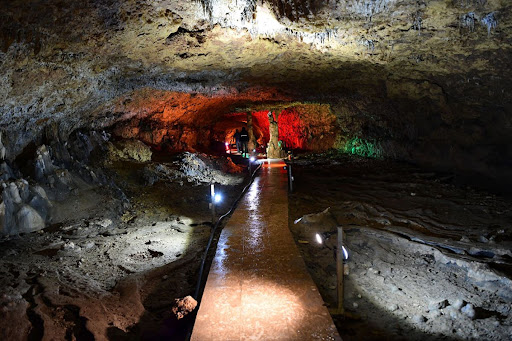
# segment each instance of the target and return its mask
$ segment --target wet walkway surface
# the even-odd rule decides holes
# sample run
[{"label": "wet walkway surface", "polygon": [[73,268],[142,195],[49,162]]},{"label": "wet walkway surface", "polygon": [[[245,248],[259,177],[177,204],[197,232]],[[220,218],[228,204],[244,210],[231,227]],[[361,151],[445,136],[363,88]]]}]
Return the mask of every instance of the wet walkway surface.
[{"label": "wet walkway surface", "polygon": [[287,177],[284,162],[276,162],[265,164],[221,234],[214,259],[211,267],[193,331],[192,340],[202,341],[209,340],[341,340],[321,297],[305,266],[288,228],[288,210]]}]

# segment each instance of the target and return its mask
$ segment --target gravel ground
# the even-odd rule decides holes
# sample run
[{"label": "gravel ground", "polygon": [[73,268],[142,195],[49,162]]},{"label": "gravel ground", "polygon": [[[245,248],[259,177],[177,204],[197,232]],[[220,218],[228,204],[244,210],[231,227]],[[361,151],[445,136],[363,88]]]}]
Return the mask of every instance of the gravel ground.
[{"label": "gravel ground", "polygon": [[[376,160],[343,158],[332,160],[300,160],[293,166],[296,189],[290,200],[290,226],[310,271],[328,305],[336,306],[336,265],[333,250],[336,244],[336,226],[344,225],[345,243],[349,256],[347,263],[350,273],[345,276],[345,316],[334,317],[343,340],[435,340],[439,339],[470,340],[511,340],[512,330],[512,199],[468,187],[455,186],[451,176],[424,172],[409,166]],[[322,234],[326,241],[321,245],[315,241],[315,233]]]},{"label": "gravel ground", "polygon": [[[218,207],[219,214],[225,212],[238,195],[244,178],[243,174],[230,175],[216,171],[205,172],[204,165],[191,155],[187,155],[194,163],[183,177],[163,178],[152,178],[152,185],[146,182],[144,170],[157,164],[131,161],[114,161],[106,170],[126,195],[130,205],[115,192],[106,187],[90,185],[84,186],[64,200],[53,202],[53,225],[38,232],[5,239],[0,243],[0,316],[3,322],[0,328],[0,340],[49,340],[166,339],[179,340],[184,339],[187,324],[191,322],[186,317],[178,321],[170,311],[175,299],[192,294],[195,288],[200,260],[211,230],[211,213],[208,207],[210,184],[201,181],[207,174],[212,181],[217,174],[222,177],[223,185],[216,186],[216,190],[224,194],[224,200]],[[169,169],[178,167],[175,159],[164,161],[160,155],[158,163]]]}]

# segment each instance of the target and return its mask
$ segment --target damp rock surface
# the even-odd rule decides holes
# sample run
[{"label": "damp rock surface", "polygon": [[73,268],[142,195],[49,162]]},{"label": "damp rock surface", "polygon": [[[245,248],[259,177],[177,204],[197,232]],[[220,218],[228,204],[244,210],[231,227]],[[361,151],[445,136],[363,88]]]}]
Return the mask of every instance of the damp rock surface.
[{"label": "damp rock surface", "polygon": [[132,139],[122,140],[114,144],[109,145],[110,159],[133,160],[143,162],[147,162],[151,160],[152,154],[150,147],[146,145],[141,141]]},{"label": "damp rock surface", "polygon": [[172,309],[173,314],[175,314],[177,318],[177,319],[181,319],[191,312],[195,309],[197,305],[197,301],[192,297],[190,296],[186,296],[186,297],[179,299],[175,299],[175,303]]},{"label": "damp rock surface", "polygon": [[[335,119],[331,135],[318,133],[322,125],[313,127],[299,138],[320,149],[339,148],[352,152],[412,161],[425,166],[507,181],[510,177],[510,135],[511,76],[510,72],[511,7],[506,0],[420,2],[358,0],[344,1],[234,1],[185,1],[175,2],[86,0],[76,4],[52,0],[42,5],[36,0],[6,2],[0,21],[0,78],[5,86],[0,89],[2,137],[0,145],[0,159],[12,160],[34,140],[40,145],[49,130],[63,141],[78,128],[100,129],[117,124],[116,134],[177,151],[199,151],[213,139],[212,128],[223,114],[248,109],[260,110],[262,104],[294,107],[296,102],[324,105]],[[293,126],[293,130],[304,131],[302,126]],[[313,110],[313,117],[321,117],[321,113]]]},{"label": "damp rock surface", "polygon": [[[180,171],[180,177],[159,177],[157,186],[148,185],[143,176],[143,167],[159,165],[149,160],[142,162],[133,158],[120,160],[108,153],[108,137],[96,132],[83,132],[65,146],[54,143],[36,148],[32,159],[26,160],[27,178],[2,183],[0,257],[0,306],[3,323],[0,327],[0,336],[10,340],[24,340],[49,335],[54,339],[65,339],[67,334],[76,339],[90,339],[168,337],[178,340],[184,339],[191,319],[187,314],[192,310],[193,299],[187,299],[177,315],[169,322],[175,297],[185,297],[194,291],[199,263],[211,230],[210,184],[199,181],[184,181],[188,175]],[[227,212],[241,189],[244,174],[236,174],[236,180],[216,187],[224,196],[223,202],[217,204],[217,213]],[[215,163],[209,163],[202,170],[230,180],[233,175],[220,171],[223,161],[217,159]],[[172,164],[175,156],[159,155],[161,163]],[[160,330],[167,321],[173,325],[169,330]],[[187,156],[193,159],[201,156]]]},{"label": "damp rock surface", "polygon": [[[349,256],[346,264],[350,270],[345,277],[345,309],[349,314],[343,319],[335,319],[343,340],[357,340],[370,338],[416,340],[459,339],[484,338],[490,340],[503,340],[508,338],[512,324],[512,316],[509,308],[512,302],[510,251],[510,198],[466,187],[456,186],[442,174],[426,173],[405,164],[384,163],[377,160],[343,158],[331,160],[329,165],[323,160],[298,161],[294,164],[295,192],[290,199],[290,228],[325,301],[332,306],[336,305],[336,267],[333,251],[337,244],[336,226],[343,225],[345,246]],[[319,245],[315,239],[316,232],[324,237],[324,245]],[[479,238],[483,235],[493,239],[493,243],[484,242]],[[480,249],[479,253],[471,252],[472,247]]]}]

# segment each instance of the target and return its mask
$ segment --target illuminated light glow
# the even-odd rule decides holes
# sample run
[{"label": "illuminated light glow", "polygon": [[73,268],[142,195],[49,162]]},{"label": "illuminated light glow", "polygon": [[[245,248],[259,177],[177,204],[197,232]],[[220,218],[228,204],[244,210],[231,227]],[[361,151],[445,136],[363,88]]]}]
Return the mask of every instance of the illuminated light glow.
[{"label": "illuminated light glow", "polygon": [[254,162],[256,160],[255,157],[251,156],[253,157],[250,157],[250,162]]},{"label": "illuminated light glow", "polygon": [[260,199],[260,188],[259,179],[257,176],[254,181],[249,190],[248,195],[249,209],[252,211],[257,212],[260,204],[259,197]]},{"label": "illuminated light glow", "polygon": [[366,140],[356,136],[347,141],[344,148],[344,152],[365,157],[372,158],[380,158],[384,155],[384,151],[381,146],[375,139]]},{"label": "illuminated light glow", "polygon": [[224,0],[203,0],[203,5],[197,6],[197,17],[203,18],[210,21],[213,24],[219,24],[222,26],[236,29],[240,32],[248,30],[253,39],[262,36],[268,38],[274,38],[278,35],[287,35],[301,42],[308,44],[316,48],[320,48],[333,45],[333,43],[337,43],[338,33],[338,28],[334,28],[326,27],[318,31],[308,32],[298,29],[293,29],[285,25],[281,24],[267,4],[263,3],[256,5],[254,20],[244,17],[243,12],[246,10],[249,0],[242,1]]},{"label": "illuminated light glow", "polygon": [[227,142],[225,142],[225,146],[228,147],[229,145],[229,143]]},{"label": "illuminated light glow", "polygon": [[222,197],[220,193],[219,195],[218,193],[214,195],[214,202],[217,203],[221,202],[222,201]]},{"label": "illuminated light glow", "polygon": [[348,259],[349,257],[349,256],[348,252],[344,246],[342,246],[343,256],[344,254],[344,259]]},{"label": "illuminated light glow", "polygon": [[273,13],[266,4],[262,4],[264,6],[258,5],[256,9],[256,18],[253,29],[251,33],[258,35],[273,36],[277,33],[284,31],[284,27],[276,18]]},{"label": "illuminated light glow", "polygon": [[323,242],[323,240],[319,233],[316,233],[315,238],[316,236],[316,241],[320,244],[324,243]]},{"label": "illuminated light glow", "polygon": [[299,223],[302,219],[302,217],[297,219],[294,221],[294,225],[295,224]]}]

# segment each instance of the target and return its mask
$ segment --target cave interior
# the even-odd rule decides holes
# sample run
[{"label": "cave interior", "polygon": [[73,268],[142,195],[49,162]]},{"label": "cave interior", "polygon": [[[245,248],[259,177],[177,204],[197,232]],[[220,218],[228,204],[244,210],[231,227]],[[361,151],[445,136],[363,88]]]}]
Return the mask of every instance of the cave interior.
[{"label": "cave interior", "polygon": [[[2,2],[0,14],[0,269],[1,339],[8,340],[188,340],[197,311],[176,317],[172,309],[175,299],[191,295],[202,282],[196,278],[215,220],[236,203],[257,165],[267,158],[286,159],[288,171],[293,167],[293,190],[288,193],[289,228],[310,274],[327,306],[336,305],[336,263],[332,256],[337,226],[345,226],[345,245],[350,254],[345,282],[345,316],[331,316],[342,340],[464,340],[468,339],[509,340],[512,330],[512,5],[506,0],[100,0],[13,0]],[[244,127],[249,131],[249,155],[240,155],[235,145],[235,132]],[[212,218],[210,190],[213,183],[222,197]],[[315,244],[315,235],[323,235],[324,245]]]}]

